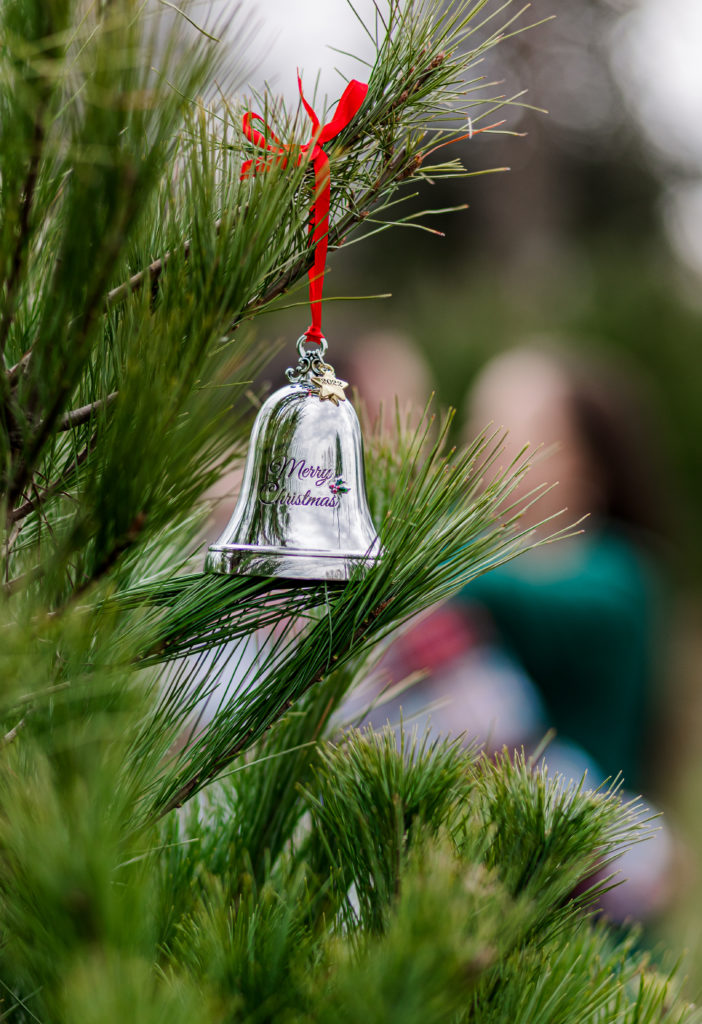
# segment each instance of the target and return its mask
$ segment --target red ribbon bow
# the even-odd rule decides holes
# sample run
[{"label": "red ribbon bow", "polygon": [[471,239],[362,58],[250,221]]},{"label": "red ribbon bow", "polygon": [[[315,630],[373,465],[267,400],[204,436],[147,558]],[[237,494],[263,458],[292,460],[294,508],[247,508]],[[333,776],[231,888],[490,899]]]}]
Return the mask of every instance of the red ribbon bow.
[{"label": "red ribbon bow", "polygon": [[[309,340],[320,343],[323,337],[321,329],[321,303],[328,242],[330,201],[330,183],[329,158],[321,146],[334,138],[348,125],[360,108],[368,90],[367,84],[352,80],[343,92],[331,121],[321,127],[318,117],[303,95],[301,78],[298,72],[298,87],[302,103],[312,123],[312,135],[307,143],[298,147],[283,144],[259,115],[250,111],[243,118],[243,132],[251,142],[273,156],[244,161],[240,178],[245,179],[252,172],[267,171],[276,164],[287,166],[288,159],[293,158],[296,166],[309,161],[313,165],[315,177],[315,198],[311,209],[310,230],[310,244],[314,249],[314,261],[309,273],[309,289],[312,323],[305,333]],[[261,121],[265,127],[265,135],[251,125],[254,120]]]}]

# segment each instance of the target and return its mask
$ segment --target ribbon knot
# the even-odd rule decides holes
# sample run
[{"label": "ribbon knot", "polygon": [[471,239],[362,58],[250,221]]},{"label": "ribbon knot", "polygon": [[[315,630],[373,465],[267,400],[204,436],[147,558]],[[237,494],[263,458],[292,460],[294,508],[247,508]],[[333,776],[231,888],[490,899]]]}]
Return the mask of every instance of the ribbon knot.
[{"label": "ribbon knot", "polygon": [[[321,308],[324,276],[328,244],[330,201],[330,182],[329,159],[322,145],[334,138],[348,125],[360,108],[368,90],[368,85],[352,79],[342,94],[333,117],[328,123],[321,125],[316,113],[304,97],[301,79],[298,72],[297,79],[301,101],[312,124],[312,132],[308,142],[299,146],[285,145],[274,133],[259,114],[249,111],[243,117],[242,129],[247,139],[270,155],[246,161],[242,164],[241,179],[247,178],[250,174],[269,170],[274,166],[286,167],[291,159],[296,167],[309,161],[312,165],[315,177],[314,201],[311,208],[309,245],[314,249],[314,259],[308,275],[312,323],[305,333],[308,340],[320,343],[323,337],[321,327]],[[261,121],[266,131],[262,132],[253,126],[253,121]]]}]

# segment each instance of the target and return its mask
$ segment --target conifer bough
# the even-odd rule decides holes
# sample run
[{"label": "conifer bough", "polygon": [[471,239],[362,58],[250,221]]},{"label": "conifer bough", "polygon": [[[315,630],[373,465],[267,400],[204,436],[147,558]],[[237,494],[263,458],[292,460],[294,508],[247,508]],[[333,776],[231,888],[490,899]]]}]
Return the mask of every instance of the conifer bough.
[{"label": "conifer bough", "polygon": [[[639,814],[613,791],[597,793],[553,782],[520,757],[490,761],[455,743],[340,731],[345,694],[364,682],[386,639],[398,625],[532,543],[521,514],[539,494],[523,497],[528,455],[500,469],[500,438],[483,438],[457,452],[447,442],[448,423],[366,427],[369,498],[385,551],[382,561],[341,589],[201,574],[202,494],[245,453],[251,413],[250,385],[265,353],[250,325],[306,275],[311,176],[305,168],[279,168],[242,183],[239,168],[250,154],[239,130],[241,107],[222,90],[210,103],[196,99],[238,59],[203,33],[185,49],[159,17],[163,5],[116,0],[7,0],[0,8],[0,552],[0,1016],[16,1024],[181,1024],[274,1021],[533,1024],[556,1022],[693,1022],[697,1013],[679,1000],[676,984],[581,913],[598,891],[585,881],[643,832]],[[509,4],[392,1],[367,29],[376,48],[367,101],[351,125],[328,148],[332,171],[330,246],[346,245],[392,226],[424,227],[398,205],[418,183],[464,173],[457,161],[431,162],[443,143],[489,124],[508,103],[479,73],[482,56],[525,23]],[[259,96],[255,102],[282,138],[295,141],[300,124],[282,105]]]}]

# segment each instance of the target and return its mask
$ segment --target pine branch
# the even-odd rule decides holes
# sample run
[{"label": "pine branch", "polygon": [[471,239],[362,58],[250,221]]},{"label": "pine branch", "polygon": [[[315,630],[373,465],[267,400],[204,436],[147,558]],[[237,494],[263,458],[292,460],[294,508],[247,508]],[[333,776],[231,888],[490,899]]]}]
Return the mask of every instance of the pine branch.
[{"label": "pine branch", "polygon": [[4,355],[10,329],[14,318],[17,295],[21,281],[23,263],[29,246],[30,228],[30,218],[39,172],[44,136],[43,120],[46,101],[42,101],[36,113],[28,169],[22,192],[17,238],[11,264],[11,270],[5,286],[5,302],[3,314],[0,320],[0,358]]},{"label": "pine branch", "polygon": [[81,581],[72,594],[72,602],[85,593],[106,576],[122,555],[137,542],[144,529],[147,518],[145,512],[140,512],[134,518],[125,533],[114,541],[110,548],[103,556],[100,562],[94,566],[89,576]]},{"label": "pine branch", "polygon": [[[370,206],[375,202],[390,183],[403,180],[420,165],[416,158],[408,163],[406,153],[404,149],[391,160],[373,187],[367,190],[359,199],[353,209],[349,210],[342,220],[330,228],[328,242],[330,248],[337,247],[352,228],[367,217]],[[129,280],[117,286],[107,293],[105,301],[106,308],[110,309],[122,302],[148,282],[153,295],[161,276],[171,258],[171,253],[167,252],[164,256],[152,262],[147,268],[134,274]],[[250,315],[260,310],[284,293],[307,273],[313,262],[313,254],[305,253],[288,270],[283,273],[269,286],[261,297],[250,300],[243,315]],[[189,239],[184,242],[182,253],[186,260],[190,254],[192,243]],[[221,219],[215,222],[214,231],[219,234],[223,223]],[[236,230],[236,222],[231,226]]]},{"label": "pine branch", "polygon": [[[365,219],[386,192],[417,175],[425,157],[450,141],[450,131],[440,128],[433,138],[427,139],[425,130],[411,133],[417,109],[423,110],[432,97],[437,108],[441,105],[441,91],[472,61],[454,52],[464,29],[460,17],[456,17],[454,25],[442,35],[443,50],[434,53],[430,36],[414,64],[402,66],[401,46],[388,38],[379,50],[364,116],[357,117],[329,149],[333,159],[336,152],[344,154],[343,159],[333,167],[332,186],[338,196],[344,193],[347,171],[344,165],[351,160],[355,173],[359,174],[365,155],[375,147],[383,153],[381,168],[354,203],[329,230],[329,247],[342,245],[348,233]],[[254,315],[300,280],[313,263],[305,238],[301,253],[288,268],[280,273],[261,295],[250,297],[234,318],[233,327],[241,318]],[[119,304],[149,281],[153,293],[173,253],[167,253],[110,291],[106,297],[106,309]],[[378,148],[376,138],[380,125],[393,124],[393,140]],[[385,59],[393,70],[374,85],[373,80],[382,64]],[[461,5],[466,25],[476,12],[467,5]],[[241,120],[238,112],[226,105],[227,115],[234,124]],[[486,41],[476,54],[496,43],[500,36],[494,35]],[[189,239],[183,243],[182,254],[187,260],[193,243]],[[495,109],[511,102],[501,97],[490,109]],[[471,127],[470,135],[491,129]],[[292,120],[288,118],[284,134],[290,134]],[[239,217],[232,225],[235,231],[244,220]],[[428,169],[434,172],[445,171],[444,165]],[[214,225],[218,234],[223,223],[221,219]],[[370,166],[375,169],[377,159],[371,159]],[[398,148],[395,138],[404,140]],[[241,143],[234,148],[242,151]],[[437,146],[436,137],[443,140]]]},{"label": "pine branch", "polygon": [[[163,257],[155,260],[144,270],[139,271],[132,275],[127,282],[122,283],[109,291],[105,298],[105,306],[108,310],[122,302],[132,294],[137,291],[148,281],[153,295],[163,272],[171,258],[171,253],[167,252]],[[187,260],[191,247],[191,239],[184,241],[182,252],[183,258]],[[218,235],[223,222],[219,219],[215,224],[215,231]]]},{"label": "pine branch", "polygon": [[[588,876],[647,830],[639,812],[617,795],[554,782],[522,756],[482,758],[448,743],[350,733],[327,739],[332,713],[397,626],[534,542],[521,516],[536,494],[524,496],[525,456],[498,472],[498,437],[454,453],[443,430],[366,431],[369,496],[385,553],[368,572],[336,586],[187,573],[200,524],[195,503],[242,449],[250,403],[241,397],[258,363],[243,324],[233,340],[224,336],[292,286],[306,270],[311,176],[304,168],[275,169],[255,182],[240,183],[242,142],[200,106],[188,115],[186,97],[200,94],[208,62],[164,32],[153,32],[164,75],[152,73],[147,29],[130,1],[24,0],[0,5],[0,179],[0,250],[14,300],[0,316],[9,370],[0,373],[0,467],[27,471],[12,510],[2,478],[6,590],[1,592],[0,918],[3,1013],[44,1023],[131,1020],[210,1024],[212,1019],[402,1024],[605,1021],[690,1024],[700,1015],[680,1003],[674,982],[652,970],[631,939],[621,942],[583,916],[608,880],[589,886]],[[421,176],[433,149],[466,128],[448,120],[470,95],[458,80],[497,41],[507,4],[392,0],[388,22],[366,26],[377,45],[367,108],[329,151],[334,171],[330,242],[339,245],[370,208],[390,210],[403,181]],[[34,85],[39,71],[55,86],[34,185],[30,144],[41,99]],[[153,821],[215,782],[184,812]],[[17,239],[27,230],[16,272]],[[25,219],[19,201],[34,193]]]},{"label": "pine branch", "polygon": [[[395,181],[399,181],[409,176],[409,169],[418,166],[414,161],[407,163],[407,154],[403,148],[389,163],[375,184],[364,193],[340,221],[329,230],[328,241],[330,249],[340,246],[351,229],[366,219],[370,208],[378,199],[387,185]],[[261,297],[250,302],[246,312],[251,313],[263,308],[284,293],[307,273],[313,262],[313,254],[305,254],[288,270],[282,274],[267,289]]]},{"label": "pine branch", "polygon": [[[266,627],[261,613],[265,590],[248,583],[253,601],[244,617],[245,584],[218,578],[210,579],[207,602],[198,593],[195,617],[188,613],[189,599],[173,609],[173,628],[166,613],[158,625],[170,637],[157,659],[190,656],[245,637],[247,621],[267,630],[271,639],[238,684],[242,692],[225,703],[204,735],[168,767],[155,800],[160,812],[178,805],[216,776],[270,728],[290,707],[330,672],[371,648],[403,621],[449,595],[479,573],[518,553],[533,541],[531,533],[520,528],[521,513],[534,499],[533,493],[513,504],[510,496],[529,466],[524,458],[484,486],[500,444],[482,439],[459,454],[445,450],[448,419],[437,442],[430,446],[426,423],[400,444],[408,453],[392,480],[392,491],[380,535],[385,555],[364,575],[361,571],[342,588],[333,591],[313,586],[279,593],[279,604],[268,611]],[[158,729],[167,733],[196,709],[208,687],[207,676],[202,681],[184,680],[180,697],[177,683],[157,715]],[[160,597],[158,585],[139,589],[139,600],[168,601],[168,590]],[[243,596],[228,615],[221,596],[238,592]],[[290,632],[301,610],[310,620],[306,629]],[[297,639],[295,645],[285,648],[286,631]],[[369,452],[369,478],[376,476]],[[236,657],[236,646],[229,647],[231,659]]]},{"label": "pine branch", "polygon": [[9,513],[9,522],[16,523],[21,521],[32,512],[37,510],[46,504],[51,498],[65,490],[69,483],[70,478],[86,461],[91,452],[95,450],[98,438],[96,431],[89,441],[69,464],[65,472],[63,473],[46,488],[42,490],[35,489],[35,499],[29,499]]},{"label": "pine branch", "polygon": [[24,354],[20,360],[6,371],[7,379],[10,385],[14,386],[22,373],[25,372],[28,366],[32,355],[31,349]]},{"label": "pine branch", "polygon": [[29,584],[39,579],[43,576],[43,572],[42,567],[38,566],[20,576],[5,581],[0,587],[6,596],[10,596],[14,594],[25,590]]},{"label": "pine branch", "polygon": [[103,399],[99,399],[82,407],[64,413],[61,419],[56,423],[56,430],[59,432],[67,431],[87,422],[99,411],[108,407],[118,396],[118,392],[112,392]]},{"label": "pine branch", "polygon": [[[7,494],[11,505],[33,478],[35,469],[43,448],[55,429],[65,430],[65,418],[59,421],[62,409],[75,384],[77,372],[88,353],[94,324],[98,316],[105,284],[111,272],[113,263],[123,246],[126,226],[133,217],[135,201],[133,195],[122,209],[110,236],[104,240],[95,282],[83,305],[79,325],[74,337],[72,350],[66,353],[59,369],[59,382],[55,387],[49,406],[30,435],[8,476]],[[28,409],[33,410],[38,406],[40,384],[36,379],[29,381]],[[29,362],[30,372],[35,363]]]},{"label": "pine branch", "polygon": [[[219,328],[213,320],[210,337],[199,342],[191,330],[195,359],[201,359],[211,338],[232,332],[241,320],[253,317],[302,278],[312,259],[307,247],[305,204],[298,201],[312,187],[304,167],[294,174],[266,175],[266,188],[257,190],[242,204],[239,178],[241,143],[238,139],[221,174],[222,209],[245,212],[246,216],[225,213],[196,235],[189,233],[185,242],[167,248],[165,255],[100,299],[101,308],[111,310],[149,283],[152,299],[162,287],[164,268],[173,264],[175,275],[188,264],[188,283],[205,273],[210,290],[222,298],[202,296],[204,308],[224,310],[223,302],[229,306],[226,322]],[[342,245],[349,233],[366,218],[370,207],[384,202],[402,181],[416,177],[425,154],[436,148],[436,139],[445,137],[444,128],[427,141],[421,122],[432,103],[441,108],[449,87],[472,58],[450,50],[451,31],[443,36],[438,53],[426,34],[422,48],[399,32],[380,45],[379,62],[370,77],[369,105],[329,149],[334,167],[333,216],[329,239],[331,246]],[[42,410],[39,399],[47,369],[31,358],[32,348],[10,371],[11,384],[22,384],[22,431],[13,426],[16,453],[8,481],[11,506],[33,482],[49,441],[73,422],[72,414],[61,412],[84,369],[96,333],[97,291],[106,268],[117,262],[117,248],[111,253],[102,238],[102,254],[108,254],[75,322],[79,329],[63,360],[52,356],[52,372],[64,383],[52,391]],[[183,160],[206,162],[223,153],[221,138],[206,139],[196,118],[182,148]],[[190,203],[193,192],[187,186],[181,196],[169,191],[158,206],[174,213],[170,236],[178,235],[179,204]],[[122,226],[132,219],[130,204],[139,190],[127,187],[124,207],[108,239],[121,239],[127,234]],[[170,296],[168,310],[149,306],[156,331],[161,317],[173,316],[177,303]],[[454,45],[473,12],[464,5],[453,26]],[[277,217],[266,229],[266,219],[275,208],[276,197],[288,207],[284,218]],[[253,246],[241,247],[250,223],[255,224],[258,254]],[[113,393],[122,387],[119,379],[112,379],[104,390]],[[200,210],[194,219],[188,214],[188,225],[204,222]],[[205,251],[208,240],[215,239],[215,254]],[[199,138],[202,142],[201,152],[187,148]],[[228,284],[226,261],[229,265],[236,286]],[[191,164],[195,182],[202,173],[200,167]],[[26,501],[21,507],[23,516],[32,510]]]},{"label": "pine branch", "polygon": [[6,732],[0,741],[0,748],[5,747],[14,741],[20,732],[26,725],[26,718],[21,718],[16,725]]}]

